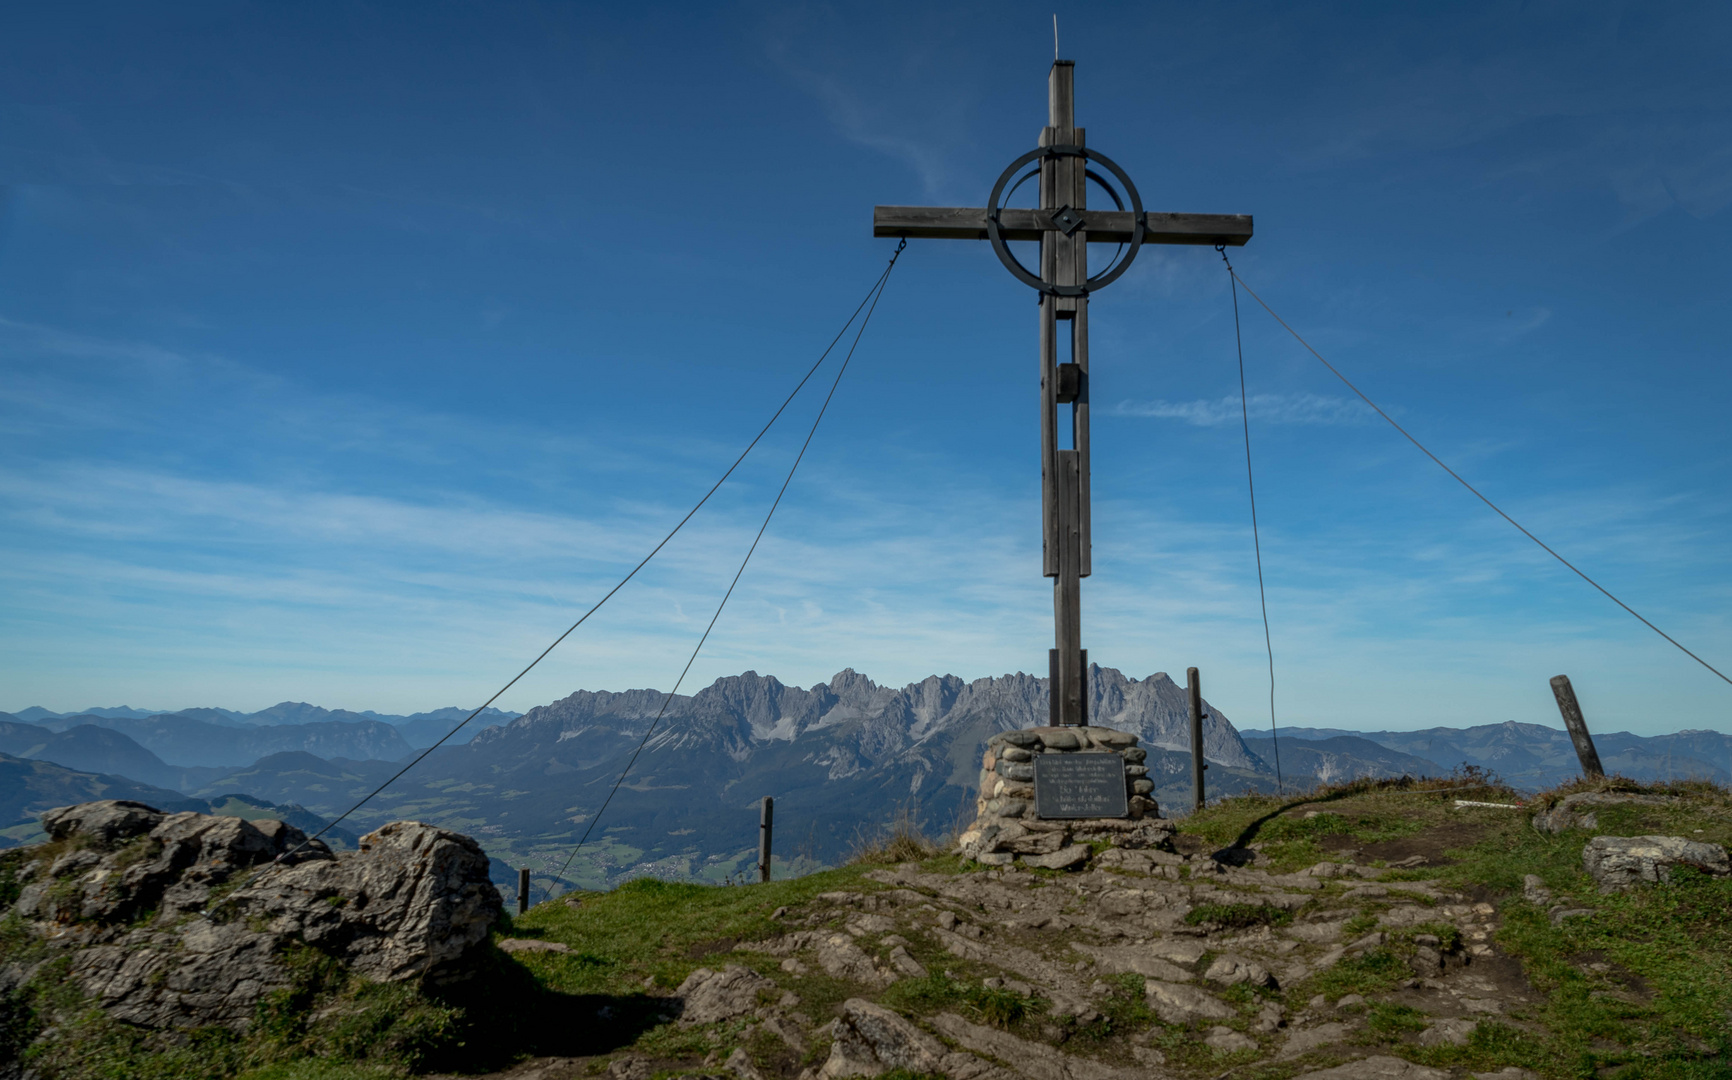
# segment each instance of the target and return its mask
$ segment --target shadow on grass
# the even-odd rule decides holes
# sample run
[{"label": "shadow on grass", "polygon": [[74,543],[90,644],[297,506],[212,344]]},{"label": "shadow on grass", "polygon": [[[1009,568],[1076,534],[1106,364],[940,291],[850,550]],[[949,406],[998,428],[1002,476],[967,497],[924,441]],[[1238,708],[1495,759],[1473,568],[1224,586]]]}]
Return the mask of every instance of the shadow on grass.
[{"label": "shadow on grass", "polygon": [[503,953],[494,952],[478,973],[465,981],[429,990],[429,997],[462,1011],[463,1019],[442,1047],[427,1057],[426,1065],[435,1071],[480,1072],[498,1070],[526,1056],[595,1056],[624,1048],[677,1014],[678,1002],[645,994],[570,994],[544,988],[527,969]]}]

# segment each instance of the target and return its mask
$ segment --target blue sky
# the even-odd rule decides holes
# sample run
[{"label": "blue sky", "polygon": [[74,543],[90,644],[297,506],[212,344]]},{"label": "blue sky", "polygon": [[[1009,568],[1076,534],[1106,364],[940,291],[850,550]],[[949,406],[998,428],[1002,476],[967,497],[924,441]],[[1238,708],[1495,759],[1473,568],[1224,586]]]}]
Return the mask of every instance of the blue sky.
[{"label": "blue sky", "polygon": [[[224,5],[12,5],[0,18],[0,705],[260,708],[281,699],[398,712],[480,702],[633,564],[719,474],[847,316],[891,251],[869,233],[873,203],[976,204],[1043,125],[1053,5]],[[1262,296],[1411,430],[1544,538],[1712,662],[1732,664],[1728,301],[1732,246],[1732,11],[1714,4],[1340,5],[1222,4],[1069,5],[1057,11],[1089,140],[1130,171],[1150,209],[1254,213],[1258,235],[1234,260]],[[1035,305],[980,243],[911,243],[815,444],[687,688],[748,668],[807,685],[850,665],[884,682],[1045,669],[1051,588],[1038,574]],[[1596,728],[1732,730],[1732,691],[1574,579],[1376,421],[1264,314],[1245,305],[1245,344],[1282,722],[1365,728],[1556,720],[1546,678],[1569,672]],[[1212,250],[1150,249],[1094,305],[1096,556],[1083,611],[1090,658],[1137,676],[1201,666],[1207,694],[1243,728],[1268,725],[1226,277]],[[500,704],[522,709],[580,688],[668,687],[710,615],[819,402],[809,390],[742,471],[656,562]]]}]

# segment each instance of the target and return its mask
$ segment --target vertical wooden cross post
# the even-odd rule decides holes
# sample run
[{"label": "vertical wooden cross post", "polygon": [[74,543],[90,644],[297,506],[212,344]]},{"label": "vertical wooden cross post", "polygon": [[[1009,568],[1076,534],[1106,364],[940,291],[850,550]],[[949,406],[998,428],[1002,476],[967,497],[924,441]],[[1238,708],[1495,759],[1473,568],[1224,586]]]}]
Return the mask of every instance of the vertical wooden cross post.
[{"label": "vertical wooden cross post", "polygon": [[1604,776],[1603,768],[1570,679],[1565,674],[1551,678],[1550,684],[1578,757],[1584,777],[1599,778]]},{"label": "vertical wooden cross post", "polygon": [[1188,684],[1190,749],[1191,753],[1191,773],[1193,788],[1193,809],[1200,812],[1203,808],[1206,800],[1204,771],[1208,768],[1204,755],[1203,719],[1206,713],[1200,689],[1200,672],[1195,666],[1187,670]]},{"label": "vertical wooden cross post", "polygon": [[764,796],[761,803],[760,826],[760,837],[758,871],[760,883],[767,882],[771,879],[772,857],[773,797]]},{"label": "vertical wooden cross post", "polygon": [[[1059,60],[1051,68],[1048,91],[1049,123],[1040,134],[1038,148],[1018,159],[1000,179],[987,208],[879,206],[873,211],[875,237],[988,239],[1011,272],[1040,291],[1039,322],[1043,575],[1054,579],[1055,646],[1049,657],[1054,725],[1079,725],[1087,723],[1086,651],[1082,647],[1080,580],[1092,574],[1089,341],[1089,294],[1119,276],[1143,243],[1242,246],[1252,235],[1251,216],[1145,213],[1129,177],[1102,154],[1085,147],[1085,132],[1075,124],[1073,61]],[[1000,208],[997,201],[1014,172],[1038,159],[1039,209]],[[1090,243],[1128,244],[1128,251],[1111,269],[1090,277],[1086,250]],[[1039,240],[1040,262],[1038,278],[1019,265],[1004,241]],[[1095,181],[1120,205],[1116,211],[1089,211],[1086,185]],[[1132,204],[1129,211],[1090,163],[1100,164],[1117,179]],[[1070,448],[1061,448],[1061,406],[1070,407]],[[1069,323],[1068,343],[1061,341],[1060,323]],[[1061,343],[1068,345],[1068,360],[1061,358]]]}]

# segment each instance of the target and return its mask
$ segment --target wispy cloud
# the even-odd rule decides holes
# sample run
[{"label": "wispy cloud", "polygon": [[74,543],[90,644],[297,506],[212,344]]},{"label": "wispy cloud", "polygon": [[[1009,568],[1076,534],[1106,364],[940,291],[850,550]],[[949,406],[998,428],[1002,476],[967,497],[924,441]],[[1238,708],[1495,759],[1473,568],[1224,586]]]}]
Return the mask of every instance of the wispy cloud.
[{"label": "wispy cloud", "polygon": [[1519,318],[1513,309],[1506,314],[1506,325],[1501,327],[1497,337],[1501,342],[1509,342],[1524,336],[1547,324],[1551,319],[1553,312],[1549,307],[1540,307],[1523,313]]},{"label": "wispy cloud", "polygon": [[919,178],[926,199],[940,202],[956,184],[959,153],[966,145],[974,93],[959,87],[956,68],[941,61],[929,48],[914,46],[898,65],[886,70],[857,67],[858,52],[852,29],[833,12],[815,8],[794,15],[784,11],[766,30],[766,54],[796,86],[820,103],[829,122],[844,139],[905,164]]},{"label": "wispy cloud", "polygon": [[[285,697],[401,711],[480,699],[601,595],[683,512],[685,493],[656,496],[649,487],[701,490],[733,451],[665,433],[526,487],[498,485],[488,444],[505,442],[518,469],[571,456],[570,438],[526,424],[475,431],[432,411],[306,393],[280,379],[260,396],[246,367],[192,358],[194,372],[237,387],[219,421],[261,433],[254,450],[298,462],[212,474],[169,455],[121,459],[75,440],[59,452],[13,452],[0,472],[0,655],[9,704],[83,707],[103,699],[257,707]],[[1051,636],[1047,581],[1039,577],[1032,490],[1008,489],[989,464],[896,450],[863,462],[823,444],[803,468],[687,686],[750,668],[809,685],[848,665],[895,684],[943,671],[969,677],[1042,667]],[[1438,525],[1397,496],[1375,530],[1351,511],[1325,528],[1284,520],[1278,500],[1263,533],[1285,722],[1391,726],[1393,701],[1411,723],[1506,717],[1498,688],[1525,680],[1536,663],[1561,671],[1628,647],[1647,650],[1539,554],[1487,514]],[[1262,714],[1261,636],[1247,525],[1202,503],[1182,509],[1097,490],[1095,571],[1085,609],[1092,657],[1139,675],[1199,663],[1211,673],[1214,702],[1240,723]],[[793,447],[767,445],[641,576],[503,702],[520,710],[580,688],[666,687],[749,544]],[[1542,533],[1598,569],[1700,563],[1674,512],[1661,514],[1650,492],[1516,504]],[[92,399],[106,407],[83,418],[99,427],[150,386],[179,387],[187,372],[177,357],[121,343],[55,338],[56,371],[81,354],[107,375],[137,369]],[[1258,423],[1356,424],[1367,416],[1350,398],[1269,393],[1250,400]],[[1125,402],[1106,413],[1208,426],[1239,423],[1237,396],[1186,402]],[[363,482],[377,460],[457,461],[481,457],[481,468],[439,468],[437,483]],[[1732,627],[1662,610],[1649,612],[1714,653]],[[364,453],[365,470],[306,454],[317,441]],[[1352,661],[1357,696],[1344,706],[1333,680]],[[1636,650],[1644,664],[1673,659]]]},{"label": "wispy cloud", "polygon": [[1243,408],[1239,397],[1173,402],[1158,399],[1147,401],[1123,401],[1109,410],[1109,415],[1177,420],[1194,426],[1209,427],[1241,423],[1244,411],[1254,420],[1265,423],[1323,425],[1361,424],[1375,418],[1375,414],[1361,402],[1353,399],[1304,393],[1292,394],[1262,394],[1250,396]]},{"label": "wispy cloud", "polygon": [[890,131],[893,124],[876,116],[866,105],[863,97],[847,89],[833,78],[815,73],[791,68],[790,72],[800,84],[823,103],[833,124],[850,141],[900,161],[909,166],[920,179],[927,198],[936,198],[950,177],[939,145]]}]

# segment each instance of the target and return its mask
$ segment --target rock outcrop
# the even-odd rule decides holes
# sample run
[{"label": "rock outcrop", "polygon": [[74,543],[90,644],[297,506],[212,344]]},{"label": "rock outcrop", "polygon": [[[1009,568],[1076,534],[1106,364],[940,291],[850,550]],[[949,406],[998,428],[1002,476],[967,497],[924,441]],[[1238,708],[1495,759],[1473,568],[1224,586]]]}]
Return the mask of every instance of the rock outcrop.
[{"label": "rock outcrop", "polygon": [[1681,837],[1655,836],[1622,837],[1598,836],[1589,841],[1583,851],[1584,870],[1599,884],[1601,893],[1628,890],[1642,884],[1670,881],[1675,867],[1686,866],[1714,876],[1725,876],[1732,872],[1726,848],[1719,845],[1694,841]]},{"label": "rock outcrop", "polygon": [[713,1023],[751,1014],[760,1006],[760,994],[767,994],[771,1001],[780,996],[775,983],[742,966],[730,965],[720,972],[700,967],[692,972],[676,992],[683,1003],[681,1022],[686,1025]]},{"label": "rock outcrop", "polygon": [[831,1055],[818,1075],[825,1078],[875,1076],[883,1072],[900,1069],[919,1074],[940,1073],[946,1052],[942,1044],[896,1013],[863,999],[855,998],[845,1002],[834,1027]]},{"label": "rock outcrop", "polygon": [[1543,833],[1560,834],[1572,828],[1591,829],[1598,827],[1597,813],[1591,808],[1627,805],[1660,806],[1676,803],[1676,797],[1663,795],[1648,795],[1624,792],[1602,792],[1588,791],[1568,795],[1550,807],[1537,812],[1532,820],[1534,828]]},{"label": "rock outcrop", "polygon": [[[1479,1015],[1532,1004],[1526,989],[1501,982],[1491,943],[1496,908],[1435,883],[1391,877],[1389,869],[1330,862],[1293,874],[1258,870],[1248,849],[1229,862],[1208,854],[1107,847],[1086,868],[1059,878],[1030,869],[1026,855],[1010,865],[962,873],[929,870],[913,862],[864,874],[876,890],[823,892],[778,911],[779,936],[734,946],[763,976],[744,965],[695,971],[676,993],[688,1023],[761,1024],[796,1056],[827,1037],[828,1057],[801,1070],[785,1055],[781,1075],[810,1080],[881,1076],[898,1070],[963,1080],[1116,1080],[1180,1074],[1166,1054],[1192,1043],[1213,1057],[1264,1052],[1277,1061],[1347,1062],[1319,1072],[1319,1080],[1447,1080],[1451,1073],[1364,1051],[1370,1003],[1357,993],[1284,1002],[1282,993],[1345,960],[1376,954],[1380,964],[1404,963],[1416,973],[1398,989],[1428,1021],[1415,1046],[1455,1046],[1472,1036]],[[798,1002],[774,1003],[775,959],[782,971],[800,978],[819,968],[853,994],[826,1023],[801,1030]],[[889,1008],[872,1000],[889,980],[931,978],[918,994],[942,994],[963,1007],[931,1011]],[[1295,913],[1251,927],[1186,918],[1203,906]],[[1113,1030],[1108,1016],[1141,1006],[1163,1023],[1128,1035],[1114,1052],[1099,1035]],[[1167,861],[1127,869],[1106,855],[1162,854]],[[903,971],[893,958],[913,951],[925,971]],[[1114,837],[1141,844],[1148,818]],[[1374,914],[1376,930],[1348,934],[1348,925]]]},{"label": "rock outcrop", "polygon": [[55,959],[66,958],[67,979],[113,1017],[145,1028],[248,1027],[265,996],[291,984],[290,955],[309,947],[374,982],[443,981],[460,978],[502,911],[500,897],[488,879],[488,859],[474,840],[417,822],[394,822],[362,838],[358,852],[335,855],[291,825],[193,813],[164,813],[142,803],[110,800],[52,810],[42,820],[50,842],[7,855],[22,886],[11,911],[28,930],[28,942],[0,959],[0,993],[14,992]]}]

